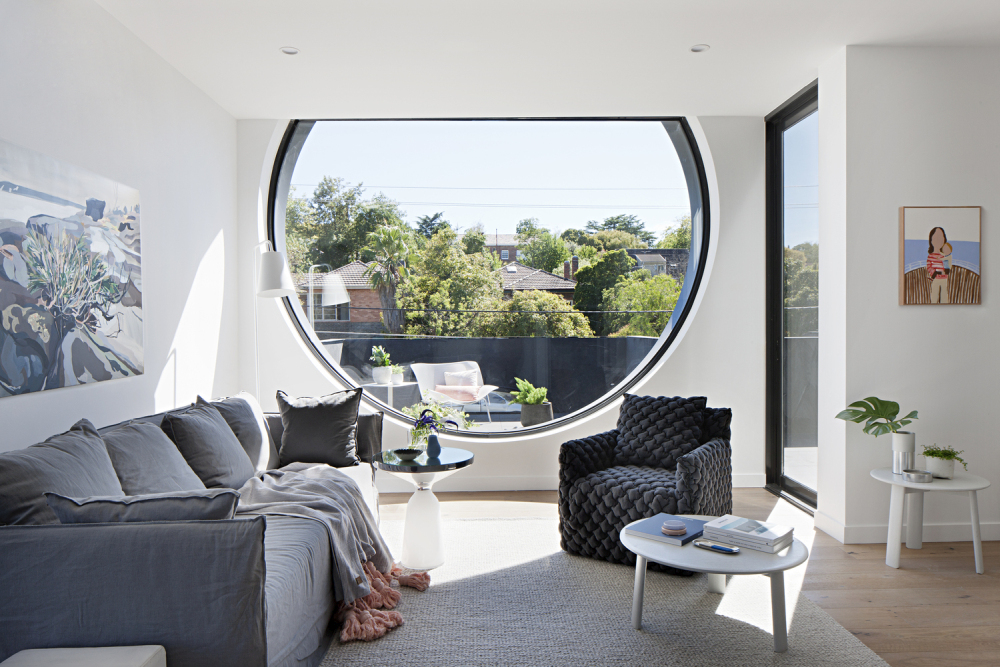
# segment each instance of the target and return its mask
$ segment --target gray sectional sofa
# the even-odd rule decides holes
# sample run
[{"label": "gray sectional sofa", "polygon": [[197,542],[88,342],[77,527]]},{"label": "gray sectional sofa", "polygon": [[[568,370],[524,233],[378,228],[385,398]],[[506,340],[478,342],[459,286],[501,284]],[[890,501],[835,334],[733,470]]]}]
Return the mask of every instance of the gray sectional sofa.
[{"label": "gray sectional sofa", "polygon": [[[26,648],[163,644],[170,667],[284,667],[319,664],[331,641],[331,620],[335,607],[332,579],[333,556],[327,531],[320,523],[293,516],[238,517],[230,520],[29,525],[0,525],[0,661]],[[344,471],[358,483],[370,508],[377,517],[377,498],[371,457],[381,451],[381,413],[358,418],[358,455],[364,462]],[[270,438],[255,445],[240,441],[257,470],[277,468],[282,426],[280,416],[266,415]],[[167,412],[134,420],[159,424]]]}]

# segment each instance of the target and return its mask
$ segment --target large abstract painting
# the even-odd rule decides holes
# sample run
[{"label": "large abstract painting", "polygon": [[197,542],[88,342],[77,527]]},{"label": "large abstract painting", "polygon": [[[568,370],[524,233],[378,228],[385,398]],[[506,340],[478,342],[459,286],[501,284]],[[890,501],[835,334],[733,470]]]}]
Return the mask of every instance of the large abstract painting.
[{"label": "large abstract painting", "polygon": [[973,206],[957,207],[900,207],[900,260],[899,293],[900,305],[968,305],[981,303],[981,208]]},{"label": "large abstract painting", "polygon": [[139,191],[87,171],[0,140],[0,397],[10,396],[137,375],[143,373],[143,329]]}]

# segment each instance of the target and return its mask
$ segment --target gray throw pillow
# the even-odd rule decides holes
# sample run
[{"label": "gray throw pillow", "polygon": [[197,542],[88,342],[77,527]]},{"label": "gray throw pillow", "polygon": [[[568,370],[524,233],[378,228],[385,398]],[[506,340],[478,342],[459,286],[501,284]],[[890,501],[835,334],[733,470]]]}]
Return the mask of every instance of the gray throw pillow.
[{"label": "gray throw pillow", "polygon": [[279,462],[282,467],[292,462],[323,463],[336,467],[346,467],[360,464],[356,449],[356,433],[362,388],[338,392],[318,398],[307,397],[290,398],[280,390],[276,395],[283,425],[282,442],[279,452]]},{"label": "gray throw pillow", "polygon": [[97,497],[75,498],[53,493],[45,493],[46,502],[62,524],[89,523],[106,523],[170,521],[222,520],[234,517],[240,494],[232,489],[203,489],[199,491],[174,492],[120,497]]},{"label": "gray throw pillow", "polygon": [[108,452],[124,493],[128,496],[206,489],[206,487],[185,460],[174,444],[157,425],[147,422],[131,422],[106,431],[102,435]]},{"label": "gray throw pillow", "polygon": [[278,466],[278,453],[256,399],[251,394],[241,393],[232,397],[214,400],[210,402],[198,395],[197,404],[211,404],[217,409],[234,433],[253,464],[258,473]]},{"label": "gray throw pillow", "polygon": [[232,430],[216,408],[210,404],[194,405],[183,411],[168,413],[163,417],[161,428],[174,443],[189,465],[208,488],[226,488],[239,489],[255,472],[254,467]]},{"label": "gray throw pillow", "polygon": [[102,438],[92,424],[85,419],[79,421],[68,431],[26,448],[0,454],[0,525],[25,525],[58,524],[58,520],[46,503],[44,493],[54,492],[71,496],[124,496],[123,492]]},{"label": "gray throw pillow", "polygon": [[379,455],[382,450],[383,412],[378,412],[371,414],[361,414],[358,418],[356,434],[357,448],[357,455],[363,462],[370,463],[374,457]]}]

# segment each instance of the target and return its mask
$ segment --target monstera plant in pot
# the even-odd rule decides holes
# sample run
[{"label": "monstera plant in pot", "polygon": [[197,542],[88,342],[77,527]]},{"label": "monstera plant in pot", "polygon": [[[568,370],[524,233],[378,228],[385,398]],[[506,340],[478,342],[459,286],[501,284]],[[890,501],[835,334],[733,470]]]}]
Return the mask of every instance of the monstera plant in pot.
[{"label": "monstera plant in pot", "polygon": [[844,410],[837,414],[836,418],[857,423],[866,423],[862,431],[875,437],[888,433],[892,433],[893,464],[892,469],[894,474],[902,474],[903,470],[912,468],[914,463],[915,445],[915,434],[901,429],[919,417],[917,411],[912,411],[904,417],[897,419],[900,409],[899,403],[882,400],[875,397],[868,398],[852,403]]}]

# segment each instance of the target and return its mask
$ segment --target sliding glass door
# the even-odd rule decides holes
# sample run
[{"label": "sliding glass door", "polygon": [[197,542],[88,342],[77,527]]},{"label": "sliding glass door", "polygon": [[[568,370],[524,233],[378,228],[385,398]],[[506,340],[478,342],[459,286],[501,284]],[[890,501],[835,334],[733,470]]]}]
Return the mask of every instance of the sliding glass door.
[{"label": "sliding glass door", "polygon": [[773,492],[785,494],[814,507],[816,503],[817,453],[817,386],[819,329],[818,271],[819,231],[818,208],[818,90],[815,83],[767,117],[767,205],[768,416],[767,483]]}]

